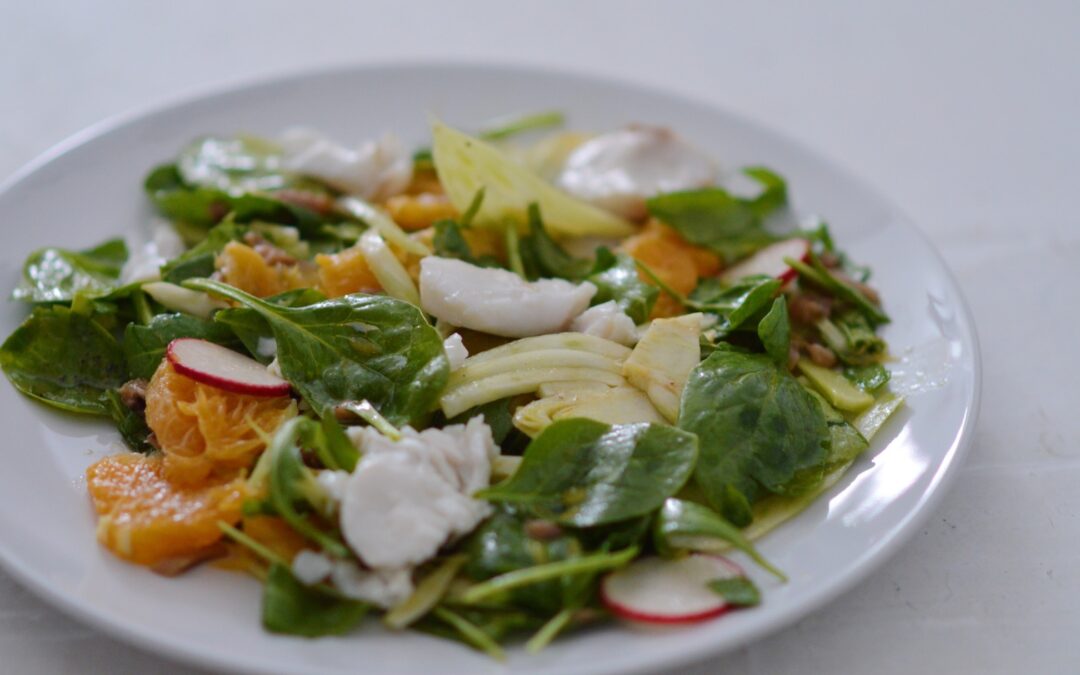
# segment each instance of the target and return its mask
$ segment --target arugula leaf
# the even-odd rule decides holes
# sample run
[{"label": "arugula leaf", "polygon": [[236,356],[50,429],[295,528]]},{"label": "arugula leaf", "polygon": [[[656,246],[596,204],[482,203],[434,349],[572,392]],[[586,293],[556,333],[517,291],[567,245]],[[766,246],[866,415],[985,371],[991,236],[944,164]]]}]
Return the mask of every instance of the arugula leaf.
[{"label": "arugula leaf", "polygon": [[566,252],[547,232],[542,221],[538,205],[534,202],[528,206],[527,215],[529,234],[520,240],[519,249],[527,278],[533,280],[540,278],[560,278],[576,281],[587,275],[592,265],[591,261],[575,258]]},{"label": "arugula leaf", "polygon": [[597,287],[597,293],[590,304],[595,305],[613,300],[637,325],[646,321],[659,294],[658,288],[641,280],[635,260],[626,254],[614,255],[606,246],[596,250],[596,260],[591,273],[587,279]]},{"label": "arugula leaf", "polygon": [[278,562],[270,566],[264,589],[262,605],[262,621],[265,628],[271,632],[312,637],[344,634],[357,627],[368,611],[369,606],[362,602],[346,598],[321,588],[306,586],[295,579],[289,569]]},{"label": "arugula leaf", "polygon": [[342,402],[367,400],[394,425],[418,423],[433,409],[449,378],[449,365],[440,336],[414,305],[385,296],[354,294],[301,307],[283,307],[255,297],[222,283],[206,279],[192,279],[185,282],[188,287],[222,296],[257,312],[269,325],[277,344],[277,358],[284,376],[321,417],[331,413]]},{"label": "arugula leaf", "polygon": [[891,372],[878,362],[870,365],[860,366],[849,366],[844,368],[843,373],[851,382],[864,391],[874,393],[881,389],[891,378]]},{"label": "arugula leaf", "polygon": [[154,316],[146,326],[132,323],[126,327],[122,346],[127,366],[129,377],[148,379],[152,376],[164,356],[166,348],[172,340],[183,337],[199,338],[232,348],[236,346],[236,339],[227,327],[212,321],[180,313],[167,313]]},{"label": "arugula leaf", "polygon": [[686,304],[696,310],[716,314],[721,320],[714,330],[718,335],[723,336],[745,325],[752,319],[762,314],[771,303],[782,285],[778,279],[763,275],[753,275],[741,279],[732,286],[726,287],[717,279],[704,279],[691,294]]},{"label": "arugula leaf", "polygon": [[23,393],[55,407],[74,412],[104,415],[110,415],[109,392],[124,383],[127,371],[121,347],[110,333],[94,320],[60,305],[37,307],[28,319],[10,335],[0,348],[0,366],[14,386]]},{"label": "arugula leaf", "polygon": [[148,426],[143,415],[127,407],[116,390],[110,390],[106,393],[109,410],[109,414],[122,438],[129,448],[137,452],[151,452],[153,448],[148,441],[151,431]]},{"label": "arugula leaf", "polygon": [[556,422],[546,428],[526,449],[521,465],[510,479],[480,492],[478,496],[491,501],[517,504],[534,515],[577,527],[589,527],[621,521],[651,512],[682,487],[692,472],[697,455],[697,443],[694,436],[665,425],[651,424],[607,425],[581,417]]},{"label": "arugula leaf", "polygon": [[103,297],[118,288],[121,269],[128,257],[127,247],[123,239],[116,238],[82,251],[72,251],[51,247],[37,250],[28,257],[23,266],[21,282],[11,295],[14,299],[38,303],[53,302],[70,302],[78,295],[88,298]]},{"label": "arugula leaf", "polygon": [[790,343],[791,327],[785,298],[781,296],[775,299],[771,308],[758,324],[757,332],[767,354],[782,368],[786,368],[790,355]]},{"label": "arugula leaf", "polygon": [[835,276],[823,265],[818,257],[811,252],[810,257],[810,264],[789,258],[785,259],[785,263],[797,271],[801,279],[827,292],[835,297],[852,305],[869,321],[871,328],[890,321],[888,315],[879,307],[872,302],[856,288]]},{"label": "arugula leaf", "polygon": [[816,323],[823,340],[846,365],[872,365],[886,353],[887,346],[884,340],[875,334],[874,330],[865,316],[857,310],[848,310],[837,314],[831,319],[825,318]]},{"label": "arugula leaf", "polygon": [[786,580],[786,576],[766,560],[738,528],[707,507],[693,502],[669,497],[658,512],[653,529],[653,541],[658,552],[669,557],[679,549],[702,550],[715,550],[716,546],[701,546],[703,541],[716,540],[743,552],[763,568],[782,580]]},{"label": "arugula leaf", "polygon": [[[273,359],[274,355],[263,352],[260,348],[260,341],[272,339],[273,333],[268,321],[255,310],[243,307],[220,310],[214,314],[214,321],[230,329],[241,342],[254,359],[267,364]],[[291,290],[265,299],[265,301],[284,307],[302,307],[325,301],[327,297],[315,288],[304,288]]]},{"label": "arugula leaf", "polygon": [[820,471],[826,458],[828,434],[825,418],[816,400],[786,370],[779,368],[767,356],[716,350],[691,373],[683,393],[678,427],[697,434],[700,442],[700,457],[695,472],[696,479],[710,503],[736,525],[745,526],[750,520],[748,505],[767,493],[790,495],[798,491],[795,478],[804,478],[808,470]]},{"label": "arugula leaf", "polygon": [[760,591],[749,577],[743,576],[711,580],[707,586],[714,592],[719,595],[730,605],[741,607],[754,606],[760,604],[761,598]]},{"label": "arugula leaf", "polygon": [[766,167],[756,166],[742,169],[744,174],[762,184],[763,190],[758,196],[748,202],[748,206],[754,211],[757,216],[763,218],[786,205],[788,197],[786,181],[780,176]]}]

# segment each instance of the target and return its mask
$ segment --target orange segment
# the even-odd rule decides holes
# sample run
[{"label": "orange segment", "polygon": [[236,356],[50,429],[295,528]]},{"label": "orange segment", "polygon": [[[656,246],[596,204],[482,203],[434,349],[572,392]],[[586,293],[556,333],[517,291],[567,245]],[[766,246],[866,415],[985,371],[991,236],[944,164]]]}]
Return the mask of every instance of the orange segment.
[{"label": "orange segment", "polygon": [[429,227],[439,220],[454,218],[458,215],[456,210],[448,197],[441,193],[424,192],[417,195],[402,194],[390,198],[386,203],[386,209],[395,222],[405,230],[414,231]]},{"label": "orange segment", "polygon": [[358,292],[374,293],[380,290],[381,286],[370,269],[358,247],[352,247],[332,255],[318,254],[314,260],[318,266],[319,286],[328,297],[339,297]]},{"label": "orange segment", "polygon": [[[713,276],[721,270],[721,260],[712,252],[687,242],[674,230],[655,220],[650,220],[641,232],[625,240],[622,247],[626,253],[645,264],[659,278],[676,292],[685,295],[693,291],[701,277]],[[678,300],[663,292],[658,299],[652,313],[652,318],[670,317],[683,313],[683,309]],[[641,278],[648,282],[648,277],[642,273]]]},{"label": "orange segment", "polygon": [[258,297],[267,297],[294,289],[314,286],[314,280],[302,264],[270,264],[254,249],[242,243],[234,241],[228,243],[217,257],[216,266],[222,281]]},{"label": "orange segment", "polygon": [[167,478],[181,485],[197,485],[212,477],[230,478],[251,465],[266,447],[260,433],[273,434],[280,424],[295,414],[295,404],[289,396],[268,397],[237,394],[200,383],[175,371],[167,360],[163,360],[151,380],[146,393],[146,420],[164,455],[164,471]]},{"label": "orange segment", "polygon": [[193,488],[179,487],[165,477],[165,463],[160,455],[143,456],[133,452],[104,458],[87,469],[86,479],[95,510],[100,516],[97,531],[99,541],[121,558],[138,564],[150,566],[175,558],[195,555],[221,539],[222,535],[217,524],[220,519],[233,524],[240,519],[244,493],[244,483],[240,478],[229,482]]}]

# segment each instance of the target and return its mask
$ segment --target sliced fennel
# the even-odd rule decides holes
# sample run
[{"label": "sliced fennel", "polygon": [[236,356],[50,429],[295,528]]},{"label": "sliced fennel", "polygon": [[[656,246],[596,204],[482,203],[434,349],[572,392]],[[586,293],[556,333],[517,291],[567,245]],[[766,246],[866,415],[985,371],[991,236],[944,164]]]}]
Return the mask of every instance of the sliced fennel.
[{"label": "sliced fennel", "polygon": [[535,392],[540,385],[547,381],[558,380],[566,381],[570,380],[595,381],[614,386],[623,385],[625,381],[622,376],[609,370],[575,367],[557,367],[553,368],[538,368],[506,372],[454,386],[448,387],[440,400],[440,405],[446,417],[453,417],[473,407],[511,396]]},{"label": "sliced fennel", "polygon": [[210,317],[216,310],[227,307],[227,303],[213,298],[206,293],[189,289],[168,282],[156,281],[143,284],[141,289],[156,301],[167,309],[205,319]]},{"label": "sliced fennel", "polygon": [[858,388],[839,372],[816,365],[806,359],[800,359],[798,363],[799,370],[804,374],[816,390],[822,394],[830,404],[841,410],[853,412],[859,412],[871,406],[874,402],[874,397]]},{"label": "sliced fennel", "polygon": [[649,326],[623,366],[623,374],[629,382],[646,393],[659,412],[671,423],[677,421],[682,390],[691,372],[700,362],[700,336],[702,325],[702,314],[690,314],[674,318],[654,320]]},{"label": "sliced fennel", "polygon": [[560,349],[584,351],[608,357],[613,360],[625,360],[632,351],[627,347],[615,342],[598,337],[574,332],[566,332],[525,338],[517,340],[483,352],[470,357],[465,365],[477,364],[511,355],[517,355],[533,351]]},{"label": "sliced fennel", "polygon": [[518,369],[553,368],[560,367],[604,369],[617,374],[623,369],[621,362],[592,352],[569,349],[550,349],[548,350],[535,350],[517,354],[510,354],[500,358],[484,360],[478,363],[472,363],[467,359],[464,365],[455,371],[451,377],[451,387],[456,383],[462,383]]},{"label": "sliced fennel", "polygon": [[626,236],[633,233],[634,226],[614,215],[565,194],[510,158],[495,146],[451,128],[436,120],[432,125],[433,157],[438,174],[447,195],[458,210],[464,212],[479,189],[484,189],[485,198],[473,222],[479,226],[503,228],[507,221],[518,223],[522,229],[526,222],[526,211],[531,202],[538,205],[548,229],[558,236]]},{"label": "sliced fennel", "polygon": [[554,421],[571,417],[585,418],[609,424],[628,424],[644,422],[664,423],[665,421],[646,395],[637,388],[629,386],[610,387],[605,385],[594,388],[591,381],[576,392],[566,391],[543,397],[519,408],[514,414],[513,423],[520,430],[531,437],[535,437]]},{"label": "sliced fennel", "polygon": [[435,607],[445,594],[451,583],[466,561],[465,555],[455,555],[446,559],[433,571],[421,580],[410,597],[400,604],[390,609],[383,617],[383,623],[389,627],[398,630],[405,628],[422,617]]},{"label": "sliced fennel", "polygon": [[394,222],[392,218],[376,206],[356,197],[351,196],[339,198],[336,203],[339,209],[365,223],[373,230],[379,233],[388,242],[402,250],[421,257],[429,255],[433,252],[422,242],[412,238]]},{"label": "sliced fennel", "polygon": [[849,421],[868,441],[876,434],[892,414],[898,410],[904,403],[904,397],[893,393],[888,390],[879,395],[871,406]]},{"label": "sliced fennel", "polygon": [[358,245],[365,261],[384,290],[392,297],[420,306],[420,296],[415,284],[408,272],[384,240],[380,233],[373,229],[365,232],[359,240]]}]

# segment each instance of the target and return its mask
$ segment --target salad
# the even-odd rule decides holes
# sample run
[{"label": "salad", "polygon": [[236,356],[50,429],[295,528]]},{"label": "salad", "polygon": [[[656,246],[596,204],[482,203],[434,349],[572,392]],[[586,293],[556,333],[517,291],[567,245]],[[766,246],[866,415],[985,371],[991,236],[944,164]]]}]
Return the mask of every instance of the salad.
[{"label": "salad", "polygon": [[392,630],[415,629],[458,640],[500,658],[504,641],[523,635],[534,652],[564,632],[615,617],[643,623],[691,623],[755,604],[786,576],[758,553],[752,542],[807,506],[840,478],[903,400],[888,391],[887,346],[876,330],[889,321],[868,274],[837,248],[825,223],[794,225],[783,178],[764,166],[724,171],[689,141],[665,128],[637,125],[598,134],[564,131],[562,114],[541,112],[468,133],[433,120],[430,146],[409,153],[393,135],[349,147],[311,129],[290,129],[273,139],[238,135],[201,137],[146,177],[145,194],[159,215],[148,240],[130,248],[120,237],[80,250],[50,247],[30,253],[13,297],[32,308],[24,323],[0,347],[0,365],[16,389],[53,407],[112,420],[127,448],[91,464],[85,476],[101,545],[125,561],[173,576],[202,563],[249,574],[263,582],[262,623],[268,631],[311,637],[346,633],[376,619]]}]

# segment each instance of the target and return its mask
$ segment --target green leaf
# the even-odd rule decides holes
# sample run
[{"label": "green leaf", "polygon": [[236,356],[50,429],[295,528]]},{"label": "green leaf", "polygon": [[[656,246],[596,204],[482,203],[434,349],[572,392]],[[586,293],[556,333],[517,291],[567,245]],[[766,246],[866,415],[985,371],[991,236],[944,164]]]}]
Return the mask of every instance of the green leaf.
[{"label": "green leaf", "polygon": [[729,578],[718,579],[708,582],[708,587],[714,592],[721,597],[730,605],[741,607],[754,606],[760,604],[761,598],[760,592],[752,580],[746,577],[733,577]]},{"label": "green leaf", "polygon": [[116,390],[111,390],[106,393],[108,401],[109,415],[116,425],[117,429],[125,443],[131,450],[138,452],[151,452],[153,448],[148,441],[151,431],[148,426],[143,415],[127,407]]},{"label": "green leaf", "polygon": [[776,239],[763,229],[757,208],[750,202],[736,198],[723,189],[714,187],[659,195],[648,200],[647,205],[650,214],[676,230],[684,238],[691,243],[711,249],[730,262],[748,255]]},{"label": "green leaf", "polygon": [[587,280],[597,287],[597,293],[592,300],[593,306],[612,300],[637,324],[641,324],[646,321],[659,294],[658,288],[641,280],[636,263],[630,256],[623,254],[616,255],[604,246],[596,251],[596,260],[592,271]]},{"label": "green leaf", "polygon": [[653,530],[653,540],[658,552],[669,557],[679,549],[700,550],[714,550],[718,548],[715,544],[702,546],[712,540],[728,545],[746,554],[759,565],[782,580],[786,580],[786,576],[766,560],[740,530],[708,507],[685,500],[671,498],[666,500],[657,515]]},{"label": "green leaf", "polygon": [[511,407],[512,397],[499,399],[473,407],[447,421],[447,425],[458,424],[463,424],[473,417],[482,416],[485,422],[491,430],[492,436],[496,444],[501,445],[514,428]]},{"label": "green leaf", "polygon": [[311,637],[345,634],[358,626],[368,611],[368,605],[362,602],[346,598],[320,588],[306,586],[297,581],[286,566],[275,563],[270,566],[264,590],[262,608],[262,621],[265,628],[271,632]]},{"label": "green leaf", "polygon": [[855,307],[869,322],[872,327],[891,321],[884,311],[872,302],[855,287],[833,275],[820,261],[815,254],[811,254],[810,264],[789,258],[784,261],[797,272],[802,280]]},{"label": "green leaf", "polygon": [[859,388],[869,393],[875,393],[891,380],[891,372],[878,362],[870,365],[860,366],[849,366],[844,368],[843,372],[846,377]]},{"label": "green leaf", "polygon": [[84,251],[70,251],[58,248],[45,248],[37,250],[28,257],[23,266],[21,282],[12,294],[14,299],[38,303],[51,302],[70,302],[78,295],[88,299],[104,296],[118,288],[121,269],[129,254],[124,239],[115,238]]},{"label": "green leaf", "polygon": [[715,351],[692,372],[683,393],[678,427],[696,434],[700,442],[700,457],[694,474],[709,502],[737,526],[745,526],[749,520],[748,505],[768,493],[790,495],[797,491],[796,479],[804,479],[808,471],[820,471],[826,458],[828,434],[825,418],[817,401],[790,374],[764,355]]},{"label": "green leaf", "polygon": [[484,129],[477,135],[482,139],[491,141],[502,140],[528,132],[562,126],[565,122],[565,117],[561,111],[546,111],[537,113],[533,113],[505,120],[495,126]]},{"label": "green leaf", "polygon": [[887,348],[885,341],[874,333],[874,329],[866,317],[857,310],[846,310],[835,315],[832,319],[826,318],[820,320],[817,325],[824,342],[845,364],[857,366],[874,364],[885,355]]},{"label": "green leaf", "polygon": [[741,169],[744,174],[762,184],[763,190],[758,196],[748,202],[749,207],[754,211],[756,215],[762,218],[781,208],[787,204],[787,185],[785,180],[780,176],[766,167],[757,166]]},{"label": "green leaf", "polygon": [[295,178],[283,169],[281,163],[280,148],[265,140],[252,137],[206,137],[196,141],[183,150],[178,157],[176,167],[179,178],[185,185],[211,188],[236,196],[251,192],[270,191],[289,186]]},{"label": "green leaf", "polygon": [[666,425],[652,424],[608,425],[582,418],[556,421],[544,430],[526,449],[521,465],[508,481],[479,492],[478,496],[492,501],[513,503],[539,517],[578,527],[589,527],[621,521],[651,512],[682,487],[691,474],[697,454],[697,442],[693,436]]},{"label": "green leaf", "polygon": [[284,376],[321,417],[330,414],[343,402],[367,400],[394,425],[418,424],[434,407],[449,378],[449,365],[440,336],[415,305],[384,296],[355,294],[302,307],[282,307],[250,295],[225,284],[205,279],[194,279],[184,282],[188,287],[222,296],[257,312],[270,325],[277,347],[277,358]]},{"label": "green leaf", "polygon": [[718,335],[723,336],[738,328],[754,326],[751,320],[762,315],[773,301],[781,286],[779,279],[763,275],[753,275],[741,279],[732,286],[724,286],[718,279],[706,279],[701,282],[688,299],[688,306],[699,311],[713,313],[721,319],[715,330]]},{"label": "green leaf", "polygon": [[75,412],[110,415],[109,392],[125,383],[127,370],[121,347],[110,333],[94,320],[60,305],[36,308],[29,318],[0,346],[0,367],[19,391],[55,407]]},{"label": "green leaf", "polygon": [[767,353],[779,367],[786,368],[790,354],[790,340],[791,330],[786,301],[784,297],[779,297],[774,300],[771,308],[758,324],[758,335]]},{"label": "green leaf", "polygon": [[[255,310],[244,307],[222,309],[215,313],[213,318],[215,322],[228,328],[241,341],[252,357],[263,363],[269,363],[275,356],[260,349],[260,341],[272,339],[273,333],[268,321]],[[273,304],[285,307],[304,307],[326,300],[325,295],[313,288],[305,288],[292,290],[263,299]]]},{"label": "green leaf", "polygon": [[527,214],[529,234],[520,240],[519,248],[527,278],[534,280],[540,278],[559,278],[578,281],[588,274],[592,266],[591,261],[571,257],[545,230],[538,205],[532,202],[528,207]]},{"label": "green leaf", "polygon": [[162,266],[162,277],[164,281],[177,284],[189,278],[201,278],[210,277],[215,271],[215,258],[229,242],[241,240],[248,228],[230,221],[226,221],[212,228],[201,242]]},{"label": "green leaf", "polygon": [[130,324],[126,327],[123,342],[123,350],[130,378],[150,379],[163,358],[167,347],[172,340],[183,337],[198,338],[233,348],[237,346],[237,341],[228,327],[211,321],[180,313],[167,313],[154,316],[147,325]]},{"label": "green leaf", "polygon": [[471,264],[483,267],[502,267],[497,260],[489,256],[478,257],[474,255],[468,243],[461,232],[462,226],[453,220],[442,220],[435,223],[434,227],[435,231],[433,242],[434,255],[441,257],[461,260]]}]

